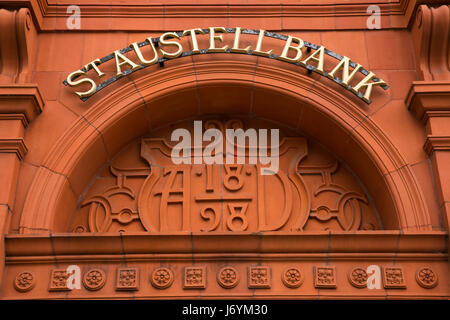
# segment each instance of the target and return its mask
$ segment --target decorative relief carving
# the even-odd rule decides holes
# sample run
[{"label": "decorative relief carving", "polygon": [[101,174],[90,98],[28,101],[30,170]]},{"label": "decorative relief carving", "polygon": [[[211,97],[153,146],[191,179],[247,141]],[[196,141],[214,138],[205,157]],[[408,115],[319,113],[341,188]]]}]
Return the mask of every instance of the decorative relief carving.
[{"label": "decorative relief carving", "polygon": [[31,290],[34,288],[36,281],[35,277],[33,273],[28,271],[24,271],[18,274],[17,274],[14,280],[14,287],[17,291],[22,292],[26,292]]},{"label": "decorative relief carving", "polygon": [[106,275],[104,271],[100,269],[92,269],[90,270],[84,274],[83,281],[84,286],[89,290],[94,291],[99,290],[105,285],[106,281]]},{"label": "decorative relief carving", "polygon": [[127,268],[118,268],[117,271],[117,278],[116,289],[119,290],[138,290],[139,286],[139,270],[136,268],[131,267]]},{"label": "decorative relief carving", "polygon": [[174,278],[173,273],[169,268],[163,267],[159,267],[161,268],[158,268],[153,271],[150,279],[151,283],[155,288],[160,289],[165,289],[171,286],[173,282]]},{"label": "decorative relief carving", "polygon": [[429,267],[422,267],[417,270],[416,275],[416,280],[418,284],[424,288],[429,289],[436,287],[438,283],[438,277],[436,273]]},{"label": "decorative relief carving", "polygon": [[284,285],[290,288],[297,288],[301,286],[303,282],[304,279],[303,274],[300,270],[300,269],[293,267],[287,267],[283,272],[281,278]]},{"label": "decorative relief carving", "polygon": [[271,275],[270,268],[267,266],[251,266],[249,267],[248,268],[248,288],[253,289],[270,288],[271,286]]},{"label": "decorative relief carving", "polygon": [[[174,143],[165,138],[145,138],[130,145],[127,152],[123,152],[115,159],[107,172],[102,172],[89,191],[72,227],[73,232],[117,232],[121,231],[176,232],[184,231],[201,232],[243,232],[276,231],[295,232],[307,230],[370,230],[379,229],[375,214],[357,181],[345,168],[341,168],[336,160],[318,146],[312,144],[310,152],[305,137],[281,137],[279,148],[279,171],[273,175],[260,175],[261,164],[251,164],[249,160],[250,146],[239,146],[245,149],[245,164],[173,164],[171,157]],[[203,121],[204,129],[214,128],[222,132],[230,128],[247,128],[243,120],[232,119],[227,121],[213,120]],[[189,128],[193,123],[186,122],[182,127]],[[159,133],[164,137],[167,133]],[[208,145],[204,142],[203,149]],[[191,154],[195,153],[192,147]]]},{"label": "decorative relief carving", "polygon": [[183,288],[186,289],[202,289],[206,288],[206,268],[204,267],[185,267],[184,270],[184,281]]},{"label": "decorative relief carving", "polygon": [[431,7],[425,4],[418,7],[416,18],[411,29],[412,32],[416,57],[417,71],[419,80],[432,81],[442,81],[450,79],[449,59],[450,51],[449,41],[450,41],[449,33],[450,27],[450,5],[444,5],[437,7]]},{"label": "decorative relief carving", "polygon": [[67,273],[66,269],[53,269],[51,272],[50,278],[49,291],[63,291],[70,290],[67,286],[67,279],[69,278],[70,274]]},{"label": "decorative relief carving", "polygon": [[406,288],[406,285],[404,276],[404,272],[402,267],[384,267],[383,269],[383,273],[384,287],[387,288]]},{"label": "decorative relief carving", "polygon": [[314,267],[314,271],[315,287],[318,288],[336,288],[336,272],[335,267]]},{"label": "decorative relief carving", "polygon": [[315,202],[320,199],[320,204],[311,208],[310,218],[311,217],[322,222],[328,221],[332,219],[336,219],[339,225],[342,230],[359,230],[361,223],[362,215],[360,203],[368,204],[367,198],[357,192],[349,191],[334,182],[333,175],[338,169],[338,162],[336,161],[328,165],[304,165],[299,167],[299,172],[305,175],[320,175],[323,182],[313,189],[313,193]]},{"label": "decorative relief carving", "polygon": [[[294,138],[281,141],[280,154],[287,157],[286,162],[290,163],[291,167],[272,176],[260,176],[258,164],[190,165],[173,165],[170,158],[172,147],[160,139],[143,139],[141,143],[141,154],[152,168],[152,174],[145,180],[139,195],[138,206],[145,229],[151,232],[180,231],[261,231],[278,230],[285,226],[292,215],[298,228],[302,228],[308,212],[308,202],[306,188],[299,175],[295,173],[296,156],[299,160],[306,155],[306,141],[302,138]],[[223,124],[219,122],[205,122],[206,128],[215,125],[222,130],[230,128],[243,128],[243,123],[238,120],[230,120]],[[280,212],[279,205],[264,200],[269,195],[266,184],[273,188],[269,191],[285,203]],[[177,216],[179,221],[177,225],[168,217]],[[293,196],[300,201],[293,203]],[[269,221],[269,212],[273,215]],[[247,154],[249,147],[245,146]],[[249,163],[248,157],[245,163]],[[281,213],[276,217],[275,213]]]},{"label": "decorative relief carving", "polygon": [[136,196],[134,191],[126,185],[127,178],[132,177],[146,177],[150,172],[150,168],[134,168],[122,169],[110,166],[110,171],[116,178],[116,183],[114,186],[110,187],[101,195],[97,195],[82,203],[82,206],[90,205],[89,214],[89,230],[92,232],[106,232],[110,230],[110,227],[113,221],[117,221],[120,225],[125,226],[134,220],[138,220],[139,218],[135,204],[132,208],[126,206],[136,200]]},{"label": "decorative relief carving", "polygon": [[[247,282],[249,289],[271,289],[271,268],[267,266],[248,266]],[[116,290],[139,290],[139,269],[135,267],[117,268]],[[206,289],[206,267],[191,266],[184,268],[183,289]],[[317,289],[337,287],[336,276],[336,267],[330,266],[314,266],[314,285]],[[384,288],[406,288],[405,275],[403,267],[383,267],[383,274]],[[160,267],[153,270],[150,277],[151,285],[158,289],[167,289],[174,283],[174,275],[171,269],[164,267]],[[225,266],[218,271],[216,278],[219,285],[226,289],[236,288],[240,280],[238,271],[233,266]],[[298,267],[289,266],[285,268],[281,274],[281,281],[287,287],[292,289],[299,288],[304,282],[304,272]],[[84,274],[83,283],[86,289],[94,291],[102,288],[106,282],[106,273],[100,269],[92,269]],[[424,288],[431,289],[438,285],[438,276],[428,265],[417,269],[415,276],[417,283]],[[67,280],[69,276],[65,269],[53,269],[51,273],[49,291],[61,291],[70,290],[67,286]],[[28,271],[18,273],[14,280],[14,288],[21,293],[34,289],[36,281],[34,274]],[[348,279],[351,285],[357,288],[367,288],[368,274],[365,268],[355,267],[348,272]]]},{"label": "decorative relief carving", "polygon": [[29,8],[22,8],[12,11],[4,9],[0,9],[0,24],[2,31],[0,38],[2,45],[0,49],[0,83],[28,83],[31,79],[31,74],[34,66],[37,37],[36,30]]},{"label": "decorative relief carving", "polygon": [[239,281],[239,277],[238,273],[235,268],[228,266],[227,267],[221,268],[218,273],[217,278],[217,280],[220,286],[227,289],[233,288],[237,285]]},{"label": "decorative relief carving", "polygon": [[357,267],[352,269],[349,273],[348,277],[349,281],[354,287],[359,288],[366,288],[367,286],[368,275],[365,268]]}]

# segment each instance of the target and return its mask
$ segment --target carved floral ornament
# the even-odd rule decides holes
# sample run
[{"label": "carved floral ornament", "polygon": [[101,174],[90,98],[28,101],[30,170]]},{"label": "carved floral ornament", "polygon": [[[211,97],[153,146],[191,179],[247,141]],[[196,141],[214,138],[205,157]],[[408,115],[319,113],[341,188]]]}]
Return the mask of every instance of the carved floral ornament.
[{"label": "carved floral ornament", "polygon": [[120,268],[117,270],[117,274],[116,289],[119,290],[138,290],[139,288],[139,269],[137,268],[131,267],[133,268]]},{"label": "carved floral ornament", "polygon": [[104,271],[100,269],[92,269],[85,273],[85,274],[83,278],[83,284],[85,285],[86,289],[93,291],[99,290],[105,285],[106,281],[106,275]]},{"label": "carved floral ornament", "polygon": [[14,280],[14,286],[17,291],[22,292],[26,292],[32,290],[34,287],[36,282],[36,278],[33,272],[28,271],[24,271],[17,274],[17,275]]},{"label": "carved floral ornament", "polygon": [[365,268],[357,267],[352,269],[349,273],[349,282],[354,286],[358,288],[363,288],[367,286],[368,276],[368,275]]},{"label": "carved floral ornament", "polygon": [[427,266],[428,267],[423,267],[419,268],[416,272],[416,280],[419,285],[426,289],[431,289],[438,285],[438,277],[436,273],[432,268]]},{"label": "carved floral ornament", "polygon": [[[168,32],[163,34],[158,38],[148,37],[144,42],[135,42],[123,49],[115,51],[111,54],[99,59],[95,59],[87,64],[82,68],[69,74],[63,84],[75,87],[85,84],[90,86],[88,90],[75,92],[84,101],[94,94],[123,76],[157,63],[162,67],[167,60],[198,54],[221,53],[227,53],[255,55],[287,62],[305,68],[310,72],[315,72],[334,81],[353,93],[367,103],[371,103],[370,98],[373,86],[379,86],[385,90],[389,87],[384,80],[380,79],[372,72],[365,69],[359,64],[352,61],[347,57],[333,52],[323,46],[319,46],[297,37],[282,35],[262,30],[243,29],[239,27],[234,28],[210,27],[206,29],[197,28],[185,30],[181,32]],[[99,84],[93,79],[103,77],[105,74],[100,66],[104,63],[114,59],[116,70],[115,76]],[[275,54],[273,49],[263,49],[264,37],[285,41],[281,54]],[[251,46],[241,47],[240,37],[244,34],[257,37]],[[325,54],[339,61],[333,68],[325,69]],[[182,37],[190,37],[192,51],[184,51],[181,43]],[[200,48],[198,38],[209,34],[209,48]],[[219,47],[219,43],[224,42],[224,34],[234,34],[233,42]],[[126,53],[133,51],[136,56],[137,60],[133,61]],[[94,75],[86,76],[89,70],[94,70]],[[152,53],[144,52],[145,47],[149,47]],[[176,52],[172,50],[166,51],[167,47],[176,48]],[[310,55],[304,58],[304,51]],[[160,44],[164,48],[159,48]],[[361,73],[362,77],[358,77]]]},{"label": "carved floral ornament", "polygon": [[304,277],[302,272],[299,268],[293,267],[289,267],[284,270],[284,271],[281,276],[283,284],[287,287],[292,289],[297,288],[301,286],[304,280]]},{"label": "carved floral ornament", "polygon": [[234,268],[230,266],[226,266],[228,267],[224,267],[218,272],[217,279],[218,283],[224,288],[229,289],[234,287],[238,284],[239,280],[239,276],[238,271]]},{"label": "carved floral ornament", "polygon": [[170,287],[172,284],[174,279],[173,272],[168,268],[164,267],[160,267],[160,268],[155,269],[152,273],[150,281],[153,286],[158,289],[164,289]]}]

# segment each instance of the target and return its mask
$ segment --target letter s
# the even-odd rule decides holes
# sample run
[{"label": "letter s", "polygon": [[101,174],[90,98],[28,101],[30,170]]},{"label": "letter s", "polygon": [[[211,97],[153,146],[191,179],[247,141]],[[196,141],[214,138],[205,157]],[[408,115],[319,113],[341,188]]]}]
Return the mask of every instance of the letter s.
[{"label": "letter s", "polygon": [[85,74],[85,72],[81,70],[77,70],[68,75],[67,79],[66,80],[69,86],[73,87],[78,86],[84,83],[89,83],[91,84],[91,88],[87,91],[83,92],[74,92],[82,98],[87,97],[95,93],[97,86],[95,82],[92,79],[88,78],[83,78],[75,81],[71,80],[75,77]]}]

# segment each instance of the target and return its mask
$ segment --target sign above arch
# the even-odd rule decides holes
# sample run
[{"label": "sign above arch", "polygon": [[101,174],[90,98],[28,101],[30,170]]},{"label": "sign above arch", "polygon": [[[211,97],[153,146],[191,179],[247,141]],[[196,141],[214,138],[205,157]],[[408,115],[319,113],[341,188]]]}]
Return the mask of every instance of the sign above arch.
[{"label": "sign above arch", "polygon": [[[371,71],[366,70],[363,66],[352,61],[348,57],[340,55],[324,47],[305,41],[300,38],[288,35],[283,35],[263,30],[243,29],[239,27],[234,28],[210,27],[206,29],[197,28],[185,30],[181,32],[166,32],[158,38],[148,37],[144,42],[135,42],[123,49],[117,50],[102,58],[95,59],[87,64],[82,68],[69,74],[62,84],[75,87],[85,84],[91,85],[88,90],[74,92],[84,101],[99,91],[122,77],[157,63],[163,68],[166,60],[198,54],[221,53],[248,54],[287,62],[307,69],[308,73],[315,72],[330,79],[356,95],[370,105],[373,86],[379,86],[385,90],[389,88],[384,80],[380,79]],[[86,75],[89,70],[94,70],[97,78],[102,78],[105,74],[101,69],[100,65],[114,59],[116,68],[116,75],[98,84],[93,78]],[[266,50],[262,48],[265,37],[277,39],[285,41],[281,55],[274,54],[272,49]],[[240,38],[242,34],[257,36],[253,45],[241,48]],[[209,48],[199,48],[197,36],[209,34]],[[190,37],[192,51],[184,51],[183,47],[179,40],[183,37]],[[331,68],[325,68],[325,54],[339,61]],[[219,46],[218,42],[224,42],[223,35],[229,33],[235,35],[232,43]],[[150,46],[152,53],[150,60],[146,59],[140,48]],[[124,55],[132,51],[136,54],[137,62]],[[175,48],[173,52],[166,51],[162,48],[157,49],[160,45]],[[304,48],[309,55],[304,57]],[[364,75],[358,79],[357,74]],[[126,71],[121,69],[126,67]]]}]

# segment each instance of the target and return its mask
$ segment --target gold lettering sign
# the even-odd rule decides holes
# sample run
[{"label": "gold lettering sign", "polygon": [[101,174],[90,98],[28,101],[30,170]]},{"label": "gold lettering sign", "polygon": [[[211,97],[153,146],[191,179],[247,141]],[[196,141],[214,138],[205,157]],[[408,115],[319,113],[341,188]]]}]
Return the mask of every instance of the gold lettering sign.
[{"label": "gold lettering sign", "polygon": [[[162,66],[166,60],[197,54],[222,53],[250,54],[291,63],[307,69],[310,72],[315,72],[334,81],[356,95],[367,103],[371,103],[370,97],[374,86],[379,86],[386,90],[388,86],[384,80],[380,79],[372,72],[365,69],[359,64],[352,62],[348,57],[337,54],[324,47],[316,45],[294,36],[287,36],[261,30],[242,29],[241,27],[231,28],[215,27],[204,29],[197,28],[185,30],[181,32],[166,32],[158,38],[148,38],[144,41],[139,43],[136,42],[121,50],[116,50],[111,54],[100,59],[96,59],[88,63],[84,67],[69,74],[63,84],[75,87],[85,84],[91,85],[88,90],[75,92],[84,102],[92,95],[121,77],[159,62]],[[106,75],[101,69],[101,64],[114,59],[117,72],[115,76],[99,84],[93,79]],[[281,51],[279,55],[275,54],[273,49],[264,48],[264,41],[266,37],[278,39],[284,41],[284,45],[280,47]],[[255,35],[255,41],[253,45],[244,48],[240,46],[240,38],[242,34]],[[182,37],[189,37],[193,51],[183,51],[183,47],[180,41]],[[209,37],[209,48],[199,48],[198,40],[200,36]],[[339,61],[331,68],[325,68],[325,55],[327,55]],[[227,33],[235,34],[232,43],[226,43],[223,35]],[[136,56],[135,61],[125,54],[133,50]],[[354,77],[360,72],[365,78],[359,80]],[[150,47],[150,52],[143,53],[142,47]],[[87,72],[93,69],[96,73],[88,77]],[[163,48],[158,48],[160,43]],[[337,75],[341,75],[340,79]]]}]

